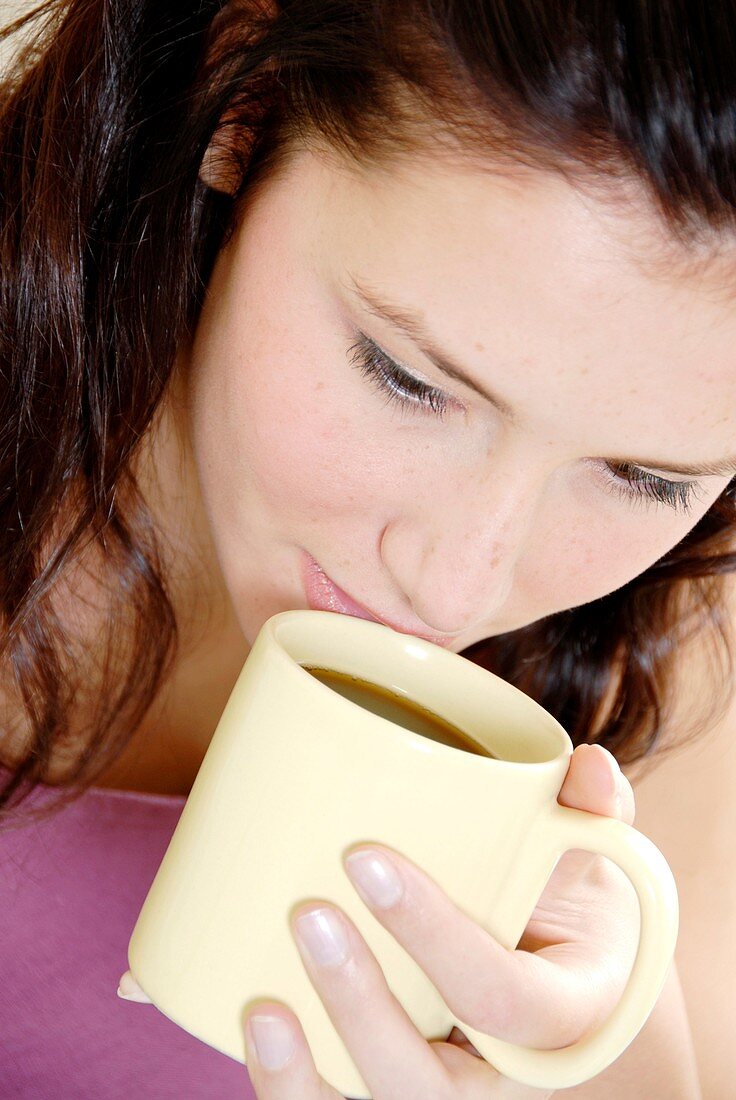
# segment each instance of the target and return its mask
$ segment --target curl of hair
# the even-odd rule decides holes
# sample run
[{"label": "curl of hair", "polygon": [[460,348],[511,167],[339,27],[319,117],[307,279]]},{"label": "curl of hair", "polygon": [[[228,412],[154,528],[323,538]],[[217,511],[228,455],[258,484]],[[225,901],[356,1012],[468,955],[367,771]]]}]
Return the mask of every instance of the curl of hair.
[{"label": "curl of hair", "polygon": [[[0,33],[0,42],[22,30],[25,39],[0,83],[0,616],[0,666],[5,699],[16,698],[24,715],[24,752],[12,762],[0,798],[2,818],[48,776],[53,757],[66,760],[56,807],[78,796],[118,756],[161,689],[178,651],[177,627],[154,525],[132,469],[166,389],[177,348],[194,332],[210,270],[244,203],[288,164],[291,152],[314,143],[361,163],[381,164],[406,154],[470,156],[491,171],[548,170],[622,203],[632,181],[656,211],[668,239],[695,252],[734,228],[736,205],[736,19],[730,5],[592,3],[583,0],[213,0],[47,0]],[[660,740],[677,649],[688,632],[712,628],[720,639],[722,689],[730,673],[725,631],[717,619],[724,574],[736,570],[733,542],[736,502],[732,485],[678,546],[632,582],[602,599],[473,646],[464,653],[533,695],[565,725],[575,743],[597,739],[625,763],[653,753]],[[55,597],[90,555],[106,593],[106,631],[82,644],[59,614]],[[199,168],[213,137],[237,184],[231,196],[205,186]],[[79,731],[73,720],[91,683],[94,709]]]}]

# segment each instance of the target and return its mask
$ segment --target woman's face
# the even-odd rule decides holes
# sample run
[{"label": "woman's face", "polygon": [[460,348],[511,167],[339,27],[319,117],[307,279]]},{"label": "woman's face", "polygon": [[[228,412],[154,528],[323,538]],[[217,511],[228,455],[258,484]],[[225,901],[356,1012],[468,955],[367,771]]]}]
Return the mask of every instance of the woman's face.
[{"label": "woman's face", "polygon": [[[736,308],[723,294],[716,275],[647,274],[633,258],[648,255],[643,223],[582,195],[557,177],[531,173],[515,182],[473,169],[420,163],[385,171],[349,171],[321,154],[305,151],[247,207],[237,231],[218,257],[193,343],[184,356],[191,447],[214,549],[238,622],[249,644],[270,614],[307,605],[303,570],[309,554],[335,583],[375,616],[410,632],[439,635],[452,651],[608,594],[647,568],[685,535],[726,487],[732,473],[688,475],[688,466],[725,463],[736,454]],[[420,348],[420,340],[380,313],[380,302],[413,316],[425,339],[471,378],[473,385],[448,377]],[[392,362],[416,380],[404,405]],[[416,395],[432,389],[431,405]]]}]

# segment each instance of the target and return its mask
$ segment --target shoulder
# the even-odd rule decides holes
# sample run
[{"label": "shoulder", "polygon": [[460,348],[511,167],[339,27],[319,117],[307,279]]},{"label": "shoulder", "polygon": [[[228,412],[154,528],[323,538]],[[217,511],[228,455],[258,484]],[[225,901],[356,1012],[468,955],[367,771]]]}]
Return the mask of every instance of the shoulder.
[{"label": "shoulder", "polygon": [[[631,780],[636,798],[636,828],[652,839],[666,857],[675,875],[680,899],[680,931],[677,953],[677,965],[693,1036],[704,1096],[729,1096],[736,1076],[736,1001],[733,996],[732,977],[736,970],[736,693],[732,690],[718,716],[700,731],[693,731],[692,719],[713,691],[712,656],[707,646],[695,640],[682,650],[676,677],[676,701],[664,739],[674,747],[660,758],[622,769]],[[729,578],[724,594],[727,630],[736,625],[736,578]],[[736,658],[736,644],[730,642]]]}]

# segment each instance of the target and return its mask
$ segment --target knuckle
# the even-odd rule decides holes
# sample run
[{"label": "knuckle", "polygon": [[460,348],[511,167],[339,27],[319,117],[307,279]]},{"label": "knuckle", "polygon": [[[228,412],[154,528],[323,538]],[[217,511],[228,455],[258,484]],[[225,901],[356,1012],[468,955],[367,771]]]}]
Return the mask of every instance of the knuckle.
[{"label": "knuckle", "polygon": [[377,965],[362,965],[352,958],[344,968],[342,986],[349,986],[349,993],[354,1010],[360,1012],[367,1012],[387,994],[387,984],[384,974]]},{"label": "knuckle", "polygon": [[586,883],[595,890],[606,894],[613,889],[616,883],[616,874],[619,870],[610,860],[599,854],[591,854],[587,866],[584,878]]},{"label": "knuckle", "polygon": [[630,881],[626,873],[611,860],[601,855],[592,855],[584,879],[584,884],[591,892],[586,901],[586,905],[591,906],[595,903],[595,898],[599,898],[601,903],[609,913],[612,905],[616,908],[621,904],[621,899],[629,894],[632,889]]}]

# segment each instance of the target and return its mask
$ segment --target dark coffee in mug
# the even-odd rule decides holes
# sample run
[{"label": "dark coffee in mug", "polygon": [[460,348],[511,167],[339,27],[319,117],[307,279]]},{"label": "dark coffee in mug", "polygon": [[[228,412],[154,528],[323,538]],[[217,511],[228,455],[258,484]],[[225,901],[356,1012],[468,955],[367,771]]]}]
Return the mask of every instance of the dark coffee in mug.
[{"label": "dark coffee in mug", "polygon": [[384,687],[348,674],[325,668],[304,665],[305,670],[334,690],[359,706],[424,737],[467,752],[493,758],[492,753],[459,728],[410,699],[398,695]]}]

